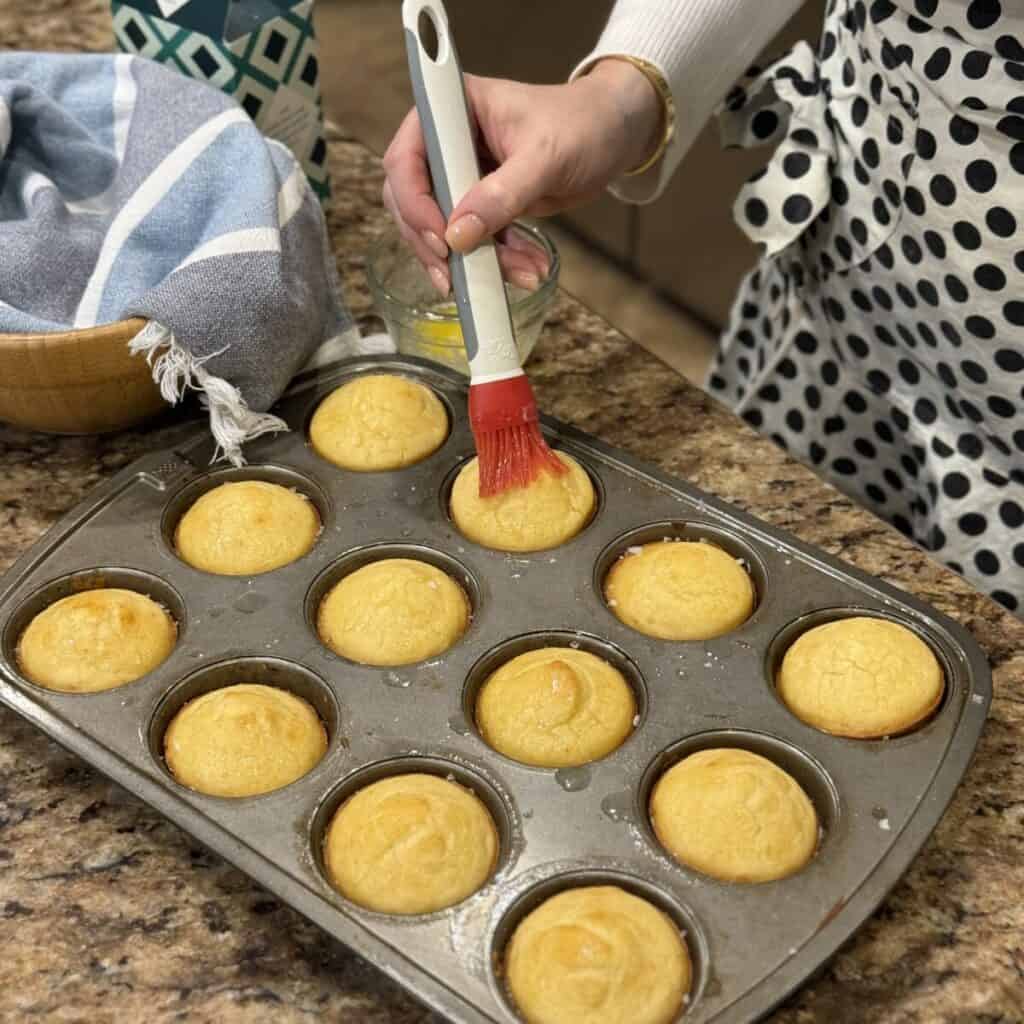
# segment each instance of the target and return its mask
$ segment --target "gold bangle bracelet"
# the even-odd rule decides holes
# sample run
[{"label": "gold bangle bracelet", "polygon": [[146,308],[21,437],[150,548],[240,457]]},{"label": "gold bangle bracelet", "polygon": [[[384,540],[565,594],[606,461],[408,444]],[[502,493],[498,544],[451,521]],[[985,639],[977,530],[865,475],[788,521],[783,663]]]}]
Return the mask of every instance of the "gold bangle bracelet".
[{"label": "gold bangle bracelet", "polygon": [[630,64],[643,73],[657,93],[662,105],[662,130],[659,143],[651,155],[638,166],[623,172],[623,176],[630,177],[642,175],[661,160],[675,135],[675,106],[670,87],[659,69],[647,61],[625,54],[602,55],[602,59],[618,59]]}]

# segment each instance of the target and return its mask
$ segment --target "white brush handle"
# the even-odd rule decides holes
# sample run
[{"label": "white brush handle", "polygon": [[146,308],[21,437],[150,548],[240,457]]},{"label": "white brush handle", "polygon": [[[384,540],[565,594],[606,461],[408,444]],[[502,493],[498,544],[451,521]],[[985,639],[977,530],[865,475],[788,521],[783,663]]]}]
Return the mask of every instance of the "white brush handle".
[{"label": "white brush handle", "polygon": [[[446,218],[481,177],[473,139],[459,61],[449,29],[447,15],[441,0],[403,0],[402,11],[411,81],[425,141],[435,196]],[[484,383],[522,374],[505,288],[494,244],[490,239],[465,256],[452,252],[449,261],[453,290],[459,312],[472,383]],[[431,19],[437,39],[437,53],[432,59],[421,37],[422,18]]]}]

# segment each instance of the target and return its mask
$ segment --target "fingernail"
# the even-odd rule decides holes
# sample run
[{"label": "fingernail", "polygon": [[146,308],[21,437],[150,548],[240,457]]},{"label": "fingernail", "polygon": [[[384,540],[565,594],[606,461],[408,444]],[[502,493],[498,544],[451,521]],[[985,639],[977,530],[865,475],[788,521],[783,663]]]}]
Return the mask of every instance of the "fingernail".
[{"label": "fingernail", "polygon": [[443,297],[447,297],[450,289],[450,284],[447,276],[439,267],[433,266],[429,268],[429,275],[436,289]]},{"label": "fingernail", "polygon": [[423,239],[432,252],[441,259],[447,259],[448,255],[448,247],[443,240],[432,231],[426,231],[421,234]]},{"label": "fingernail", "polygon": [[533,292],[537,290],[540,284],[540,278],[535,274],[525,271],[514,271],[509,275],[509,279],[514,285],[527,291]]},{"label": "fingernail", "polygon": [[446,232],[445,239],[452,248],[460,252],[468,252],[477,247],[486,235],[486,228],[481,218],[475,214],[470,213],[460,217]]}]

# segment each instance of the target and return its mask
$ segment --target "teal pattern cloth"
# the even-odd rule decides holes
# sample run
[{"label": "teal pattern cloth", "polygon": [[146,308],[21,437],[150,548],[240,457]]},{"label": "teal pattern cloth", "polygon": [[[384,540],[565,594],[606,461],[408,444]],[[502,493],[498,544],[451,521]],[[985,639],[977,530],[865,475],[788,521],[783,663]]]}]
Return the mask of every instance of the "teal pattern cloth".
[{"label": "teal pattern cloth", "polygon": [[330,194],[319,85],[319,56],[313,23],[313,0],[128,0],[112,3],[113,28],[118,45],[124,52],[146,57],[216,87],[234,97],[264,133],[288,145],[302,165],[313,188],[323,202]]}]

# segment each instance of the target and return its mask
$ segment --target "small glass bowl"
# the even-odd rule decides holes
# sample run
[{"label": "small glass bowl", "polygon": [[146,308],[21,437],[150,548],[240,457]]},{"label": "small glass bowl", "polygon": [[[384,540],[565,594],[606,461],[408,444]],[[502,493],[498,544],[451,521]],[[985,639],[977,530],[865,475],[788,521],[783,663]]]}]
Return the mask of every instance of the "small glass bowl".
[{"label": "small glass bowl", "polygon": [[[375,308],[386,324],[388,332],[401,353],[427,358],[468,375],[469,369],[462,338],[461,327],[453,296],[442,300],[410,247],[392,229],[372,247],[366,259],[366,273]],[[521,364],[525,363],[535,346],[549,308],[556,293],[560,262],[556,246],[546,234],[532,225],[517,220],[507,230],[523,241],[536,246],[545,253],[550,270],[536,291],[530,292],[505,282]]]}]

